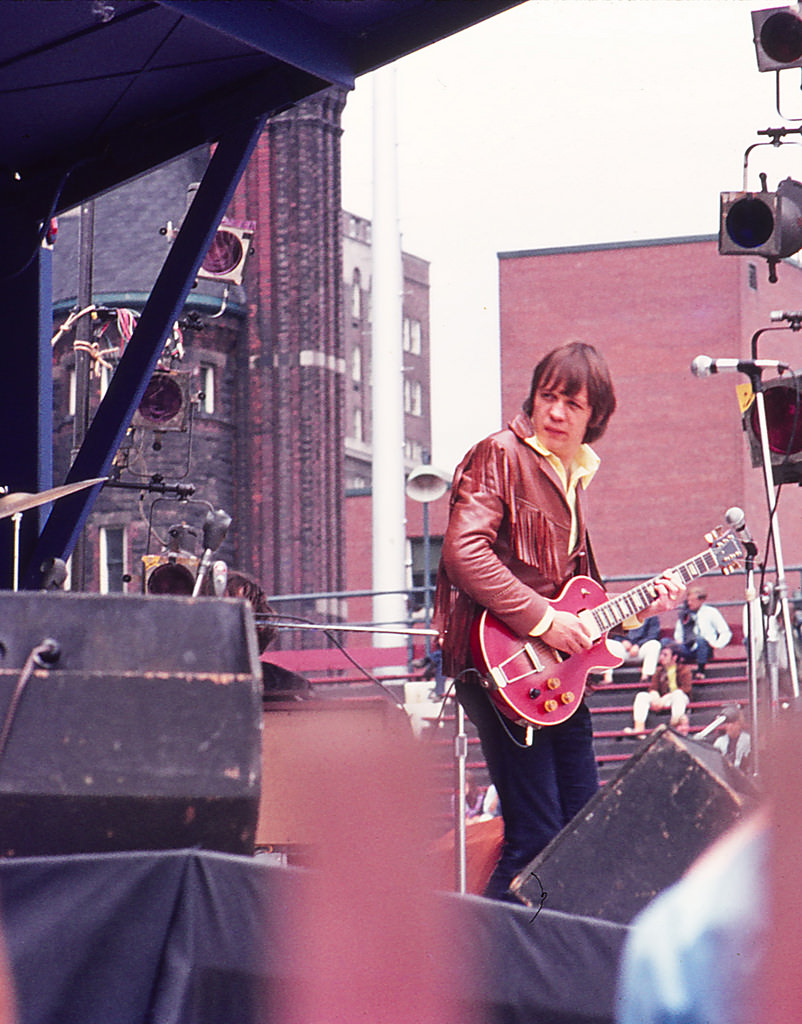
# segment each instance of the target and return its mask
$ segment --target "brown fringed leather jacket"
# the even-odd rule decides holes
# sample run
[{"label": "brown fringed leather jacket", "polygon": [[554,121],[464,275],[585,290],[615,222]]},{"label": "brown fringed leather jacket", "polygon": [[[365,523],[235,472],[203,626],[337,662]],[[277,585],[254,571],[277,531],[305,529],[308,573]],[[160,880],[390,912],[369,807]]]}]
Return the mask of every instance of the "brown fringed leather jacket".
[{"label": "brown fringed leather jacket", "polygon": [[521,412],[506,428],[477,443],[457,467],[451,493],[449,522],[444,539],[435,599],[435,618],[442,635],[443,665],[446,675],[455,676],[472,665],[469,644],[471,622],[482,608],[487,608],[522,637],[539,623],[548,608],[547,598],[555,598],[569,578],[582,573],[600,579],[588,541],[581,493],[577,495],[578,542],[573,552],[567,552],[572,516],[558,476],[548,462],[524,441],[535,432],[528,417]]},{"label": "brown fringed leather jacket", "polygon": [[[693,682],[692,667],[687,664],[681,663],[676,665],[676,680],[677,688],[682,690],[691,697],[692,692]],[[659,665],[651,680],[650,689],[655,690],[662,696],[669,692],[668,677],[667,671],[663,665]]]}]

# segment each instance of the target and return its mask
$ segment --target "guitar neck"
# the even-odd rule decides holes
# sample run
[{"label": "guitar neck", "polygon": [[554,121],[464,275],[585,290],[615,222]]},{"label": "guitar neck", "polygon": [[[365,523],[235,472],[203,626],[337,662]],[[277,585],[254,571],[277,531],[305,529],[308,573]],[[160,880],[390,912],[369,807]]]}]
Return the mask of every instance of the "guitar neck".
[{"label": "guitar neck", "polygon": [[[658,595],[654,585],[659,577],[654,578],[592,609],[591,614],[600,632],[606,632],[649,606]],[[670,570],[678,575],[685,585],[718,567],[719,562],[714,551],[706,550]]]}]

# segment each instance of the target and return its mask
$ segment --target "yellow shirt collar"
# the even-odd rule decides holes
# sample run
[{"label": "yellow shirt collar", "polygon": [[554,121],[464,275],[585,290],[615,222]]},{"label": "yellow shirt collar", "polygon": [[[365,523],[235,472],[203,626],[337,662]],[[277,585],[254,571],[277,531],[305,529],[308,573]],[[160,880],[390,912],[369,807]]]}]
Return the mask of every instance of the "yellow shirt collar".
[{"label": "yellow shirt collar", "polygon": [[574,460],[571,470],[570,481],[567,477],[564,465],[560,459],[555,455],[538,439],[537,434],[524,439],[533,449],[546,458],[556,471],[567,491],[569,483],[575,487],[581,482],[583,488],[587,488],[598,470],[601,460],[589,445],[583,443],[580,448]]}]

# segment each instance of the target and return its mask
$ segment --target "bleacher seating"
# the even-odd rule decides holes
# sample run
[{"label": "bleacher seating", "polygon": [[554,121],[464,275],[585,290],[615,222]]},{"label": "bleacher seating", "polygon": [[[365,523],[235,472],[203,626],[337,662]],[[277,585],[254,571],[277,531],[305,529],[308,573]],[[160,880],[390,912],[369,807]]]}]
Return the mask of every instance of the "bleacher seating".
[{"label": "bleacher seating", "polygon": [[[636,692],[644,688],[639,678],[639,666],[623,666],[615,670],[612,684],[596,685],[588,697],[594,727],[594,741],[600,773],[603,782],[611,778],[637,749],[638,738],[624,732],[625,727],[632,725],[632,703]],[[715,658],[707,664],[707,678],[694,681],[689,713],[691,737],[700,732],[714,719],[725,705],[738,702],[743,706],[748,703],[748,687],[745,649],[739,641],[715,653]],[[647,730],[668,721],[667,713],[651,713],[647,722]]]},{"label": "bleacher seating", "polygon": [[[438,797],[438,825],[448,826],[455,776],[454,745],[456,718],[452,700],[447,700],[445,708],[428,698],[433,682],[426,686],[421,669],[412,669],[407,648],[349,648],[355,660],[371,673],[376,673],[382,684],[399,703],[405,703],[416,733],[427,746],[430,755],[433,787]],[[593,720],[594,742],[602,783],[608,781],[636,751],[639,740],[623,731],[632,721],[632,700],[641,686],[638,666],[623,666],[615,670],[612,684],[595,684],[587,697]],[[708,666],[707,679],[695,681],[689,712],[691,736],[703,730],[728,702],[749,703],[745,650],[738,635],[730,646],[718,652]],[[312,685],[313,693],[328,697],[340,694],[353,699],[361,694],[375,696],[375,684],[341,651],[333,647],[325,650],[265,652],[263,658],[305,675]],[[473,772],[482,786],[489,782],[481,748],[474,727],[466,719],[467,747],[467,768]],[[646,727],[653,728],[668,719],[665,715],[652,713]]]}]

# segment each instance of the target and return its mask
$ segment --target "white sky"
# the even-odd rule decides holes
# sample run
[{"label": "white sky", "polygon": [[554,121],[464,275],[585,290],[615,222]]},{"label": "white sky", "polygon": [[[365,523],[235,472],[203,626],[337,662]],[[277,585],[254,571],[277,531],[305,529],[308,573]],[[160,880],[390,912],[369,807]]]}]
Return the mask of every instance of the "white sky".
[{"label": "white sky", "polygon": [[[758,139],[756,131],[784,123],[775,109],[775,73],[758,73],[749,11],[782,5],[751,0],[532,0],[397,62],[399,217],[404,249],[431,261],[433,461],[449,470],[475,440],[499,426],[498,251],[717,233],[719,192],[742,189],[744,149]],[[372,217],[371,142],[372,76],[366,75],[350,95],[343,118],[343,206],[352,213]],[[802,153],[794,145],[750,157],[751,187],[758,188],[757,171],[767,170],[771,189],[782,176],[802,179]],[[782,106],[788,125],[802,116],[799,72],[790,70],[781,74]]]}]

